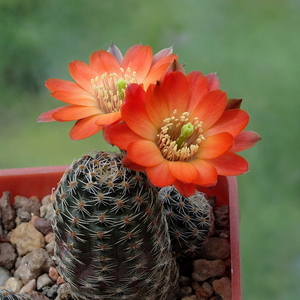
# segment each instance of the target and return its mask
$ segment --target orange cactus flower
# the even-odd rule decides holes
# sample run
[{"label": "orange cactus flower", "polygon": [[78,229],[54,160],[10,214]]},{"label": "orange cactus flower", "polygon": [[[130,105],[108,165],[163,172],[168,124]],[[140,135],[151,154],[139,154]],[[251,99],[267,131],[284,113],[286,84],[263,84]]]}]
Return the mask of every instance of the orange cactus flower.
[{"label": "orange cactus flower", "polygon": [[121,110],[122,121],[105,128],[105,136],[107,141],[128,152],[123,161],[124,165],[133,169],[146,172],[149,179],[154,185],[159,187],[174,185],[185,197],[194,194],[197,186],[212,186],[216,184],[218,175],[237,175],[248,171],[248,162],[236,153],[251,147],[261,138],[255,132],[243,131],[249,120],[249,116],[247,112],[238,108],[238,100],[228,101],[226,93],[219,89],[219,82],[215,74],[204,75],[196,70],[186,75],[180,72],[176,71],[167,74],[160,83],[150,85],[146,91],[136,84],[131,84],[127,87],[125,100]]},{"label": "orange cactus flower", "polygon": [[105,126],[120,119],[120,108],[123,102],[126,86],[131,83],[141,84],[146,89],[150,83],[154,83],[162,77],[170,65],[178,57],[172,53],[172,48],[167,48],[162,50],[153,56],[151,46],[136,45],[130,48],[123,57],[119,49],[113,43],[107,51],[101,50],[91,53],[89,65],[81,61],[75,60],[69,64],[69,71],[72,77],[76,82],[52,78],[47,80],[45,85],[50,90],[53,97],[68,104],[68,105],[46,112],[39,116],[38,121],[42,122],[57,121],[61,122],[78,120],[70,131],[70,137],[75,140],[86,138],[98,132]]}]

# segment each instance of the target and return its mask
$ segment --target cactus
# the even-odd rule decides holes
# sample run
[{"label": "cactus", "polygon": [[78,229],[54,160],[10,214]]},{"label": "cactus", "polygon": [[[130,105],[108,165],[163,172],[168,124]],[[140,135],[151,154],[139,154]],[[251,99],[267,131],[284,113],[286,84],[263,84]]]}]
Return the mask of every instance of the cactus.
[{"label": "cactus", "polygon": [[178,275],[178,270],[175,260],[172,254],[167,224],[162,209],[162,204],[158,199],[157,189],[150,184],[144,173],[136,172],[126,168],[122,164],[123,155],[109,152],[98,152],[94,155],[86,155],[79,159],[75,160],[63,176],[53,196],[55,213],[54,228],[56,246],[55,253],[60,273],[69,286],[71,296],[76,299],[105,299],[155,300],[172,299],[171,295],[176,290]]},{"label": "cactus", "polygon": [[214,218],[213,217],[213,210],[206,198],[206,195],[197,191],[195,194],[187,198],[183,196],[173,186],[170,186],[159,189],[159,198],[162,202],[164,206],[164,211],[168,223],[173,251],[179,256],[194,256],[201,247],[212,230]]},{"label": "cactus", "polygon": [[33,299],[29,296],[24,294],[18,294],[7,290],[1,289],[0,290],[0,300],[30,300]]}]

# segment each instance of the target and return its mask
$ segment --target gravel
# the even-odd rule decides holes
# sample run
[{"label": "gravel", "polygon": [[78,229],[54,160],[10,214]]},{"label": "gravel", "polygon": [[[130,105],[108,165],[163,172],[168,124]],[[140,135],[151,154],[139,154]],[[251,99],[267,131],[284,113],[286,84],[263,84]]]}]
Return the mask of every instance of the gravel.
[{"label": "gravel", "polygon": [[[37,199],[36,197],[26,198],[22,196],[16,196],[12,205],[10,192],[5,191],[0,199],[0,289],[6,289],[18,293],[22,293],[30,295],[32,299],[40,300],[66,300],[70,298],[63,280],[58,273],[53,255],[54,243],[54,237],[51,226],[53,215],[51,204],[50,195],[46,196],[42,199]],[[193,258],[178,258],[178,263],[180,270],[180,286],[176,300],[231,300],[230,263],[230,247],[227,240],[229,236],[229,229],[228,206],[221,206],[214,210],[215,221],[214,231],[202,248]]]}]

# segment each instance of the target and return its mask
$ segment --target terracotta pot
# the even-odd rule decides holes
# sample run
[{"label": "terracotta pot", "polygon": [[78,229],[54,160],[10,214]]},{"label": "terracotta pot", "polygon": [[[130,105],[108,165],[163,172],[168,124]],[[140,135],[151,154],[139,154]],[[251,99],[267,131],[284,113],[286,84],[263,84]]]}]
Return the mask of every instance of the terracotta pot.
[{"label": "terracotta pot", "polygon": [[[56,187],[57,183],[65,170],[69,166],[65,165],[66,166],[56,166],[13,169],[4,169],[0,170],[0,197],[3,191],[10,191],[12,194],[12,198],[17,195],[21,195],[27,197],[36,196],[40,199],[46,195],[51,193],[52,189]],[[232,176],[227,177],[220,177],[217,184],[214,188],[206,192],[217,196],[217,206],[227,204],[229,204],[230,210],[229,214],[230,220],[230,235],[231,257],[231,273],[232,295],[232,300],[242,300],[241,287],[240,258],[239,233],[239,212],[237,188],[237,183],[236,178]]]}]

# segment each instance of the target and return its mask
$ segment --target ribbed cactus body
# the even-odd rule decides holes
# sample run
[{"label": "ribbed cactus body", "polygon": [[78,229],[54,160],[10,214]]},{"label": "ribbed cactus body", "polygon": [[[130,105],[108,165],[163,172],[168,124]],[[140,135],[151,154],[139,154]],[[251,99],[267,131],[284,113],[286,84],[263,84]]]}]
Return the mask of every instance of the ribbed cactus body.
[{"label": "ribbed cactus body", "polygon": [[56,246],[55,254],[58,261],[60,273],[63,278],[70,286],[70,292],[73,297],[79,299],[105,299],[156,300],[171,299],[170,294],[175,290],[178,274],[176,263],[171,253],[170,240],[166,221],[162,209],[162,205],[158,198],[157,191],[148,181],[144,173],[135,172],[124,167],[121,162],[122,154],[99,152],[92,156],[87,155],[73,162],[63,176],[54,194],[54,207],[56,213],[54,227]]},{"label": "ribbed cactus body", "polygon": [[179,256],[193,256],[201,247],[206,239],[210,234],[213,226],[213,210],[206,198],[205,194],[198,192],[189,197],[183,197],[173,186],[170,186],[159,189],[159,199],[163,202],[164,210],[168,224],[172,247],[175,253]]}]

